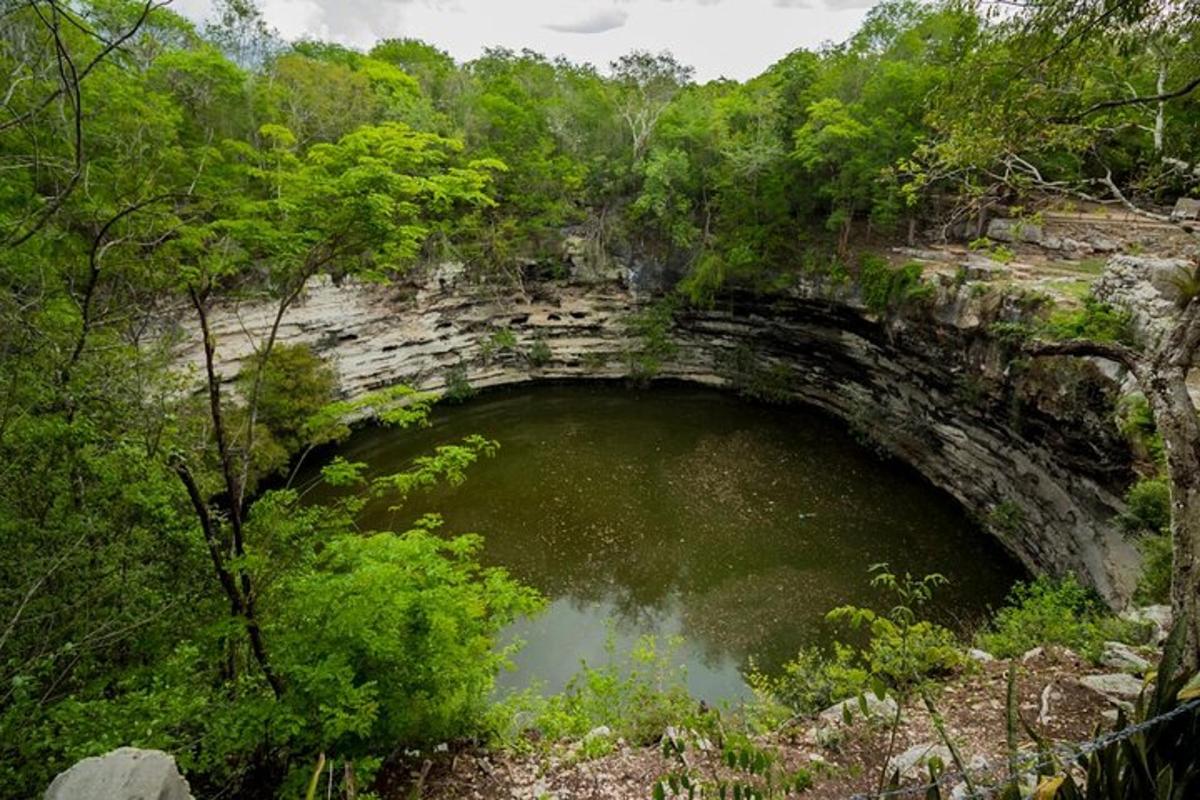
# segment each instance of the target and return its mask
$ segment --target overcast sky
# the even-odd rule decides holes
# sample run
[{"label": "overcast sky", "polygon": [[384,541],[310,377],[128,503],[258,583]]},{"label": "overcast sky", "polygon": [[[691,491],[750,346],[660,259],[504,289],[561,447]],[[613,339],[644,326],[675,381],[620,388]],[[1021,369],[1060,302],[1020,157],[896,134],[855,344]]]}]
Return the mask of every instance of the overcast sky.
[{"label": "overcast sky", "polygon": [[[484,47],[498,45],[518,49],[527,47],[551,56],[559,55],[603,67],[618,56],[634,49],[670,50],[682,61],[695,67],[700,81],[723,76],[739,79],[754,77],[791,50],[844,39],[855,29],[875,0],[258,0],[267,19],[285,38],[314,37],[367,49],[380,38],[415,37],[439,46],[461,61],[477,57]],[[199,21],[207,14],[211,0],[174,0],[173,8]]]}]

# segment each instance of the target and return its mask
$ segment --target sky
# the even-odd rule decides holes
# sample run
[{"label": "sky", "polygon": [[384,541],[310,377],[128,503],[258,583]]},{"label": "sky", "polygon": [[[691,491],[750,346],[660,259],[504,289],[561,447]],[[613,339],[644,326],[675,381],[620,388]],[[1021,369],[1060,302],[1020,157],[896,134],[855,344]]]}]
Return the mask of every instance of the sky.
[{"label": "sky", "polygon": [[[267,20],[285,39],[317,38],[365,49],[381,38],[414,37],[440,47],[462,62],[478,56],[486,46],[529,48],[551,57],[559,55],[602,67],[630,50],[671,51],[680,61],[693,66],[700,81],[723,77],[742,80],[755,76],[792,50],[844,39],[855,30],[875,0],[257,0]],[[171,7],[197,21],[209,13],[212,0],[175,0]]]}]

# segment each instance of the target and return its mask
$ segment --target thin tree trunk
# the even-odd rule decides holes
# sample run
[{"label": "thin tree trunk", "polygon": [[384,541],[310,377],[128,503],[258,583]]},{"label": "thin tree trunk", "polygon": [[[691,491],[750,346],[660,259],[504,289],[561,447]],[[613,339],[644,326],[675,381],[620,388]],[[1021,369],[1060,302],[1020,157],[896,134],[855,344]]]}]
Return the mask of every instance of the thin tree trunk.
[{"label": "thin tree trunk", "polygon": [[1182,667],[1189,677],[1200,669],[1200,421],[1186,384],[1186,369],[1171,366],[1149,376],[1143,387],[1165,445],[1171,496],[1171,529],[1173,544],[1173,565],[1171,595],[1176,624],[1185,625]]},{"label": "thin tree trunk", "polygon": [[[1166,108],[1166,100],[1160,99],[1157,106],[1154,131],[1154,152],[1161,155],[1164,145],[1165,118]],[[1157,79],[1157,92],[1160,97],[1165,94],[1166,68],[1165,60],[1160,62]]]},{"label": "thin tree trunk", "polygon": [[239,563],[237,570],[241,589],[242,614],[252,651],[276,697],[281,697],[283,693],[282,681],[274,671],[268,656],[256,612],[256,601],[251,578],[244,565],[246,553],[244,543],[241,493],[237,473],[225,428],[220,393],[220,380],[215,371],[215,341],[208,322],[207,292],[198,292],[193,289],[190,294],[201,325],[210,411],[228,500],[230,528],[234,555]]}]

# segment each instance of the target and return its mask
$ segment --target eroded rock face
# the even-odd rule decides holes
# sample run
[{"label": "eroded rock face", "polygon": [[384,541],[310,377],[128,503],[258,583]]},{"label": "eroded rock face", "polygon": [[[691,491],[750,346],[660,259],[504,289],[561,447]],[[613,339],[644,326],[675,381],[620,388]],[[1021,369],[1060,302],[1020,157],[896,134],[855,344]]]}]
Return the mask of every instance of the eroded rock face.
[{"label": "eroded rock face", "polygon": [[1178,311],[1182,285],[1195,267],[1189,260],[1116,255],[1108,261],[1104,272],[1094,285],[1093,292],[1097,298],[1129,311],[1133,316],[1135,327],[1148,342],[1156,341],[1169,328]]},{"label": "eroded rock face", "polygon": [[[805,284],[769,298],[732,292],[710,308],[677,312],[669,336],[674,349],[660,357],[656,377],[727,387],[815,405],[840,418],[958,499],[1032,571],[1078,575],[1117,606],[1129,597],[1136,579],[1138,555],[1113,523],[1130,471],[1128,451],[1110,417],[1121,379],[1086,360],[1039,360],[1015,372],[990,323],[1022,313],[947,280],[922,310],[881,320],[866,310],[850,288]],[[477,389],[537,380],[628,377],[647,343],[630,329],[629,318],[648,303],[618,279],[527,283],[522,291],[470,284],[461,271],[443,267],[401,286],[318,285],[285,318],[279,341],[312,345],[335,365],[347,397],[401,383],[427,391],[442,391],[453,371]],[[232,379],[272,319],[267,307],[224,308],[212,316],[225,378]],[[183,357],[198,370],[202,353],[194,338]],[[511,332],[516,348],[498,348],[493,337],[499,331]]]},{"label": "eroded rock face", "polygon": [[115,750],[103,756],[84,759],[56,777],[44,795],[44,800],[193,800],[187,781],[181,775],[172,756],[157,750],[144,750],[126,747]]}]

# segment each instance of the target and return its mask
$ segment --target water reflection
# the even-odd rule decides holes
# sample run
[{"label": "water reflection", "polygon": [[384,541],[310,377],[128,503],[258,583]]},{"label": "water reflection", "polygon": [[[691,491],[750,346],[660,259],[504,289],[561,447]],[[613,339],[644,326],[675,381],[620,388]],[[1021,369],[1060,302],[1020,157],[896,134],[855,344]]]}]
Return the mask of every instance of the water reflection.
[{"label": "water reflection", "polygon": [[688,643],[678,656],[687,665],[694,692],[711,699],[736,696],[744,690],[739,670],[750,656],[769,669],[777,666],[801,645],[827,639],[824,612],[843,603],[872,603],[866,567],[881,560],[918,575],[937,570],[951,579],[935,610],[947,622],[972,618],[1000,600],[1018,572],[1013,562],[972,526],[960,508],[900,465],[883,463],[856,443],[837,422],[813,411],[748,404],[716,391],[670,386],[637,392],[619,386],[550,386],[492,394],[458,408],[441,409],[431,429],[415,432],[366,431],[354,438],[341,453],[381,471],[398,469],[429,448],[475,432],[501,441],[500,456],[473,468],[465,485],[437,489],[412,501],[410,513],[391,512],[385,500],[364,511],[364,527],[401,529],[421,512],[440,512],[450,533],[480,532],[486,536],[484,560],[539,588],[552,600],[543,616],[518,623],[510,633],[528,642],[504,683],[517,687],[538,681],[558,689],[584,658],[593,663],[605,657],[606,621],[612,619],[616,649],[626,651],[641,634],[682,635]]}]

